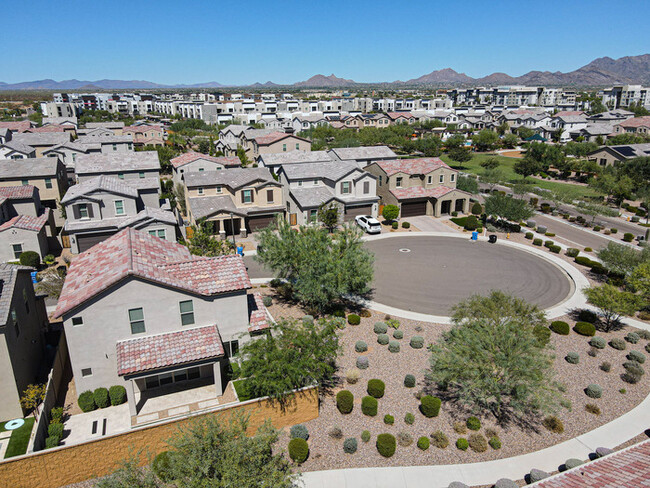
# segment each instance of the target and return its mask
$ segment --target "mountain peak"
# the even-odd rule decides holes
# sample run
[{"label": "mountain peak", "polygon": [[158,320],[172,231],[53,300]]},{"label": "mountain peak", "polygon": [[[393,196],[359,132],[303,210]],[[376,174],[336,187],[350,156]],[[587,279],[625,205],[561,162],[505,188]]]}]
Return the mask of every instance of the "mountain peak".
[{"label": "mountain peak", "polygon": [[356,83],[355,81],[347,79],[340,78],[333,74],[326,76],[321,74],[317,74],[305,81],[299,82],[294,84],[294,86],[311,87],[338,87],[351,85]]}]

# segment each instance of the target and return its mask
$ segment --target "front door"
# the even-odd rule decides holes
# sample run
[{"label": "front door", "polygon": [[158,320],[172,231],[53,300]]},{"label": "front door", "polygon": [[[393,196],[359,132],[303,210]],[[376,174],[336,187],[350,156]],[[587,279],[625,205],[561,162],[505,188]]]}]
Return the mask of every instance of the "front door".
[{"label": "front door", "polygon": [[446,200],[441,203],[441,215],[446,215],[450,214],[451,210],[451,200]]}]

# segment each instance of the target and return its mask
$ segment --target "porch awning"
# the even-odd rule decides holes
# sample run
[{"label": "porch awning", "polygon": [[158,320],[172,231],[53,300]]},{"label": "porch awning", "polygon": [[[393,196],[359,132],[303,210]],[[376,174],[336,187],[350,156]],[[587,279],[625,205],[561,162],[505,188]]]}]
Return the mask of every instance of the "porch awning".
[{"label": "porch awning", "polygon": [[220,357],[224,355],[224,350],[217,325],[211,325],[173,332],[126,340],[117,342],[117,367],[119,376],[150,371],[163,368],[187,364],[201,360]]}]

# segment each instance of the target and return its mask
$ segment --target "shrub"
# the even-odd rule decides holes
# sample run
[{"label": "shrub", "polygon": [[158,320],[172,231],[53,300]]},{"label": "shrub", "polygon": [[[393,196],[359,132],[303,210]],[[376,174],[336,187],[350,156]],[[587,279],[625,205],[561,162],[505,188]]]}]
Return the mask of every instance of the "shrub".
[{"label": "shrub", "polygon": [[596,357],[599,352],[598,348],[590,347],[587,353],[590,357]]},{"label": "shrub", "polygon": [[565,254],[569,257],[574,258],[578,256],[579,254],[579,249],[575,248],[568,248]]},{"label": "shrub", "polygon": [[548,240],[544,242],[544,247],[550,248],[550,247],[554,245],[554,242],[552,240]]},{"label": "shrub", "polygon": [[347,318],[349,324],[355,326],[360,324],[360,316],[356,314],[349,314]]},{"label": "shrub", "polygon": [[109,388],[109,394],[111,405],[114,406],[119,405],[125,403],[127,399],[126,394],[126,390],[124,386],[120,385],[114,385]]},{"label": "shrub", "polygon": [[308,457],[309,453],[309,447],[307,443],[304,439],[298,438],[293,438],[289,443],[288,447],[289,455],[292,460],[298,464],[302,464]]},{"label": "shrub", "polygon": [[51,409],[50,413],[51,423],[63,423],[63,408],[61,407],[56,407]]},{"label": "shrub", "polygon": [[164,482],[169,482],[173,480],[173,475],[171,469],[171,464],[170,455],[169,451],[164,451],[156,455],[152,463],[152,469],[155,475],[159,478]]},{"label": "shrub", "polygon": [[290,436],[292,439],[295,438],[300,438],[305,440],[309,440],[309,436],[308,429],[302,424],[296,424],[290,428]]},{"label": "shrub", "polygon": [[456,442],[456,446],[459,450],[463,450],[464,451],[468,449],[469,445],[469,443],[467,439],[463,438],[459,438]]},{"label": "shrub", "polygon": [[409,229],[411,225],[410,224],[408,221],[404,221],[403,223],[402,221],[401,227],[405,229]]},{"label": "shrub", "polygon": [[601,410],[597,405],[591,404],[586,404],[585,407],[585,409],[587,412],[598,416],[599,415],[601,414]]},{"label": "shrub", "polygon": [[594,324],[587,322],[577,322],[574,327],[573,330],[577,333],[584,336],[594,336],[596,331]]},{"label": "shrub", "polygon": [[51,423],[48,425],[47,432],[49,437],[58,437],[60,440],[63,436],[63,424],[61,423]]},{"label": "shrub", "polygon": [[584,463],[580,460],[575,458],[571,458],[565,461],[565,467],[568,471],[568,469],[572,469],[579,466],[583,464]]},{"label": "shrub", "polygon": [[563,321],[553,321],[550,326],[550,330],[560,335],[568,335],[570,332],[570,328],[568,323]]},{"label": "shrub", "polygon": [[598,315],[594,312],[588,309],[580,309],[578,313],[578,321],[586,322],[594,324],[598,321]]},{"label": "shrub", "polygon": [[362,413],[367,416],[373,416],[373,417],[377,415],[378,403],[374,397],[370,396],[365,396],[362,400]]},{"label": "shrub", "polygon": [[650,343],[646,344],[645,348],[646,352],[650,353]]},{"label": "shrub", "polygon": [[606,372],[610,372],[611,368],[611,363],[607,362],[603,362],[599,367],[602,371]]},{"label": "shrub", "polygon": [[332,316],[339,318],[345,318],[346,315],[344,310],[342,309],[336,309],[332,314]]},{"label": "shrub", "polygon": [[43,259],[44,262],[49,265],[53,264],[55,262],[55,258],[54,255],[50,254],[47,254]]},{"label": "shrub", "polygon": [[568,363],[573,364],[578,364],[580,358],[578,353],[576,352],[569,352],[565,357],[565,359]]},{"label": "shrub", "polygon": [[97,407],[101,408],[105,408],[110,406],[109,393],[107,389],[103,387],[101,387],[94,390],[93,395],[94,402]]},{"label": "shrub", "polygon": [[398,341],[394,340],[389,342],[388,349],[391,353],[396,353],[400,352],[400,345]]},{"label": "shrub", "polygon": [[475,215],[471,215],[466,218],[464,226],[464,229],[469,231],[473,231],[477,229],[479,225],[479,223],[478,219]]},{"label": "shrub", "polygon": [[635,332],[631,332],[626,335],[625,338],[626,341],[632,344],[636,344],[640,340],[640,336],[636,333]]},{"label": "shrub", "polygon": [[413,336],[410,341],[410,346],[415,349],[421,349],[424,345],[424,338],[420,336]]},{"label": "shrub", "polygon": [[263,300],[263,304],[266,308],[267,307],[271,306],[273,301],[271,296],[264,296]]},{"label": "shrub", "polygon": [[609,345],[613,348],[617,350],[624,350],[626,349],[626,345],[625,341],[619,338],[614,338],[610,340]]},{"label": "shrub", "polygon": [[383,421],[385,424],[389,425],[393,425],[394,423],[394,418],[392,415],[388,415],[388,414],[384,416]]},{"label": "shrub", "polygon": [[372,316],[372,313],[367,309],[362,309],[359,313],[358,315],[363,318],[368,318]]},{"label": "shrub", "polygon": [[392,222],[391,225],[392,229],[398,229],[398,224],[399,226],[398,222]]},{"label": "shrub", "polygon": [[598,399],[596,398],[601,398],[602,394],[602,389],[599,385],[595,384],[591,384],[586,387],[584,391],[585,393],[588,397]]},{"label": "shrub", "polygon": [[448,437],[441,431],[439,430],[432,433],[431,436],[434,445],[439,448],[442,449],[446,448],[449,444],[449,440]]},{"label": "shrub", "polygon": [[555,237],[556,235],[556,234],[551,232],[547,232],[546,231],[545,236],[550,237]]},{"label": "shrub", "polygon": [[593,249],[590,247],[585,247],[584,250],[584,252],[593,252]]},{"label": "shrub", "polygon": [[489,439],[488,443],[492,448],[496,450],[500,449],[502,445],[499,437],[497,436],[493,436]]},{"label": "shrub", "polygon": [[346,371],[346,381],[350,384],[356,384],[360,378],[360,373],[359,369],[355,368],[352,368]]},{"label": "shrub", "polygon": [[410,446],[413,442],[413,437],[409,433],[404,431],[400,431],[397,436],[397,441],[401,447],[406,447]]},{"label": "shrub", "polygon": [[342,390],[337,393],[336,398],[336,402],[338,410],[343,414],[348,414],[353,411],[354,403],[354,397],[352,393],[348,390]]},{"label": "shrub", "polygon": [[328,434],[331,438],[336,439],[340,439],[344,436],[343,435],[342,429],[338,426],[334,426],[329,430]]},{"label": "shrub", "polygon": [[393,338],[399,340],[403,338],[404,334],[402,330],[394,330],[393,334]]},{"label": "shrub", "polygon": [[97,407],[95,403],[92,391],[85,391],[80,394],[78,400],[78,404],[80,408],[83,412],[89,412],[95,410]]},{"label": "shrub", "polygon": [[630,351],[626,357],[628,360],[636,362],[640,364],[644,363],[646,359],[644,354],[640,352],[636,351],[632,350],[634,351]]},{"label": "shrub", "polygon": [[612,234],[616,234],[618,231],[618,229],[616,228],[611,228],[610,230]]},{"label": "shrub", "polygon": [[305,326],[308,326],[313,325],[314,321],[314,317],[311,315],[304,315],[301,320]]},{"label": "shrub", "polygon": [[368,349],[367,343],[364,341],[360,341],[362,340],[355,342],[355,351],[359,353],[366,352]]},{"label": "shrub", "polygon": [[538,246],[542,246],[542,244],[543,242],[541,238],[535,238],[532,243],[533,245]]},{"label": "shrub", "polygon": [[395,452],[396,448],[396,440],[394,436],[390,434],[385,433],[377,435],[376,445],[378,452],[384,457],[388,458],[392,457]]},{"label": "shrub", "polygon": [[558,245],[552,245],[554,246],[550,246],[549,249],[550,251],[556,254],[559,254],[562,248]]},{"label": "shrub", "polygon": [[550,340],[551,332],[549,328],[543,325],[539,324],[533,328],[533,333],[537,339],[538,343],[543,346],[547,344]]},{"label": "shrub", "polygon": [[482,205],[478,202],[476,202],[472,205],[471,209],[471,213],[474,215],[481,215],[483,211]]},{"label": "shrub", "polygon": [[392,318],[388,318],[384,320],[386,321],[385,322],[388,327],[395,329],[399,329],[400,325],[400,324],[399,320]]},{"label": "shrub", "polygon": [[356,358],[356,366],[361,370],[367,369],[369,366],[369,362],[368,357],[364,356],[361,356]]},{"label": "shrub", "polygon": [[382,380],[376,379],[372,379],[368,381],[367,388],[367,393],[371,396],[375,398],[381,398],[384,396],[385,388],[385,384]]},{"label": "shrub", "polygon": [[[637,383],[644,374],[644,371],[640,364],[635,361],[626,361],[623,365],[627,372],[623,376],[624,381],[632,384]],[[635,377],[636,381],[629,381],[625,378]]]},{"label": "shrub", "polygon": [[604,338],[600,337],[593,337],[593,338],[589,340],[589,345],[597,349],[604,349],[606,346],[606,342]]},{"label": "shrub", "polygon": [[357,440],[356,438],[346,438],[343,444],[343,448],[344,452],[348,454],[352,454],[356,452],[358,447]]},{"label": "shrub", "polygon": [[[623,241],[628,242],[632,242],[634,239],[634,235],[631,233],[624,233],[623,237]],[[21,256],[22,258],[22,255]],[[22,262],[21,263],[22,265]]]},{"label": "shrub", "polygon": [[390,339],[388,335],[386,334],[379,334],[377,337],[377,342],[381,345],[386,345],[389,343]]},{"label": "shrub", "polygon": [[373,329],[376,334],[386,334],[387,332],[388,327],[386,323],[382,322],[376,322],[374,325],[374,329]]},{"label": "shrub", "polygon": [[532,232],[528,232],[525,234],[525,238],[530,240],[533,239],[534,235]]},{"label": "shrub", "polygon": [[532,469],[529,474],[530,483],[535,483],[549,477],[551,475],[550,474],[544,471],[537,469]]},{"label": "shrub", "polygon": [[418,438],[417,442],[417,446],[420,450],[424,451],[428,449],[430,445],[430,442],[428,437],[423,436]]},{"label": "shrub", "polygon": [[441,406],[441,401],[439,398],[428,395],[424,395],[420,400],[420,410],[424,416],[428,418],[437,417],[439,413]]},{"label": "shrub", "polygon": [[61,440],[60,438],[56,437],[47,437],[45,441],[45,448],[48,449],[53,448],[58,446]]},{"label": "shrub", "polygon": [[24,266],[28,266],[36,268],[40,265],[41,260],[39,254],[33,251],[25,251],[20,254],[19,259],[20,264]]},{"label": "shrub", "polygon": [[477,431],[481,429],[481,424],[480,420],[476,417],[472,416],[467,419],[466,424],[467,428],[473,431]]},{"label": "shrub", "polygon": [[404,380],[404,386],[408,388],[414,388],[416,384],[416,380],[415,376],[411,374],[406,374]]},{"label": "shrub", "polygon": [[488,446],[487,439],[482,435],[477,433],[473,433],[469,435],[468,441],[470,448],[476,452],[481,453],[487,451]]},{"label": "shrub", "polygon": [[562,421],[558,417],[554,416],[548,416],[543,419],[542,423],[545,428],[550,431],[554,433],[560,434],[564,432],[564,426]]},{"label": "shrub", "polygon": [[591,266],[592,262],[588,257],[584,256],[576,256],[578,257],[574,258],[574,262],[580,265],[585,266]]},{"label": "shrub", "polygon": [[369,442],[371,435],[369,431],[368,430],[364,430],[361,435],[361,440],[365,443]]},{"label": "shrub", "polygon": [[626,389],[624,388],[620,389],[619,388],[619,393],[624,394],[626,393]]}]

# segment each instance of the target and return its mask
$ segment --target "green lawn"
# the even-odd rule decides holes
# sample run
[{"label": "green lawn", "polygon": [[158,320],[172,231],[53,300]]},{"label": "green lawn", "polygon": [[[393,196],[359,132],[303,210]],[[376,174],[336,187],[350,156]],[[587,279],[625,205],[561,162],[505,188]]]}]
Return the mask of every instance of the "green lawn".
[{"label": "green lawn", "polygon": [[246,401],[255,398],[255,396],[251,394],[246,386],[246,381],[242,379],[238,379],[233,381],[232,382],[234,388],[240,401]]},{"label": "green lawn", "polygon": [[[26,453],[30,437],[35,421],[33,417],[25,418],[25,422],[23,426],[17,429],[13,430],[9,440],[9,444],[6,451],[5,458],[9,458],[14,456],[18,456]],[[2,425],[4,431],[4,422]]]}]

